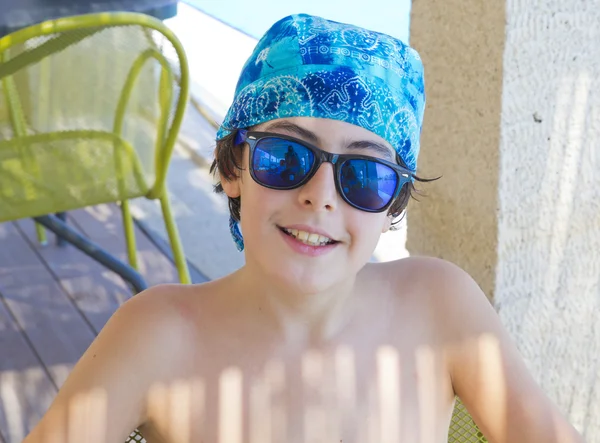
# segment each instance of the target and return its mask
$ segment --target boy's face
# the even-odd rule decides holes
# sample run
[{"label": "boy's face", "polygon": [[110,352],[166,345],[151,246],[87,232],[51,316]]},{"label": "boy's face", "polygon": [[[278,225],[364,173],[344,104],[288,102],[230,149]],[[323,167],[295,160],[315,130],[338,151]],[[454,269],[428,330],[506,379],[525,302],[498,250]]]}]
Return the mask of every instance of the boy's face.
[{"label": "boy's face", "polygon": [[[324,163],[306,185],[292,190],[275,190],[261,186],[252,179],[248,170],[249,160],[249,150],[246,145],[243,155],[243,170],[239,179],[223,183],[224,190],[231,197],[241,196],[241,225],[244,238],[247,265],[258,266],[262,273],[276,280],[278,285],[291,286],[302,292],[319,292],[330,288],[337,283],[355,275],[370,258],[381,233],[388,229],[391,221],[386,211],[379,213],[371,213],[359,210],[346,203],[338,193],[335,184],[332,164]],[[252,130],[283,134],[304,140],[332,153],[341,154],[359,154],[385,158],[382,153],[368,148],[347,149],[352,142],[373,142],[387,147],[395,159],[395,152],[385,140],[365,129],[345,122],[327,119],[304,117],[274,120],[260,125]],[[323,247],[309,247],[283,231],[286,229],[321,233],[337,243]],[[312,133],[316,137],[307,137],[305,131]]]}]

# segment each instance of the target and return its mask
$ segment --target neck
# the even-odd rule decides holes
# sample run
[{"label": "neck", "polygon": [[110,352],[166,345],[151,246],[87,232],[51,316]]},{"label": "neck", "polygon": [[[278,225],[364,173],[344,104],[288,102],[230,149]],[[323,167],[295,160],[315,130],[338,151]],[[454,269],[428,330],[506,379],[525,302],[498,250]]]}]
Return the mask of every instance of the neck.
[{"label": "neck", "polygon": [[266,306],[273,315],[278,328],[287,342],[305,345],[320,343],[330,340],[340,332],[349,321],[355,305],[355,277],[346,279],[332,287],[319,291],[307,292],[276,281],[257,270],[247,264],[233,275],[234,285],[238,288],[236,292],[246,294],[254,299],[256,303]]}]

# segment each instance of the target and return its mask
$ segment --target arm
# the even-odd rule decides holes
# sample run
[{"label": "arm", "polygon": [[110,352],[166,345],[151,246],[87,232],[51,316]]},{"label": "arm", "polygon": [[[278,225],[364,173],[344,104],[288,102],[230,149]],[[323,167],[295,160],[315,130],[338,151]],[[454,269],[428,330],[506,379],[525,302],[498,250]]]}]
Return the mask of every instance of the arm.
[{"label": "arm", "polygon": [[131,431],[146,421],[146,397],[152,382],[167,377],[170,365],[177,357],[176,337],[182,329],[166,312],[165,304],[161,302],[160,292],[165,292],[164,288],[157,287],[149,290],[129,300],[118,309],[73,369],[48,411],[23,443],[61,443],[80,441],[91,443],[124,443]]},{"label": "arm", "polygon": [[448,357],[450,374],[454,390],[461,399],[486,437],[493,443],[582,443],[583,439],[569,423],[533,379],[515,345],[502,325],[498,316],[484,294],[470,276],[460,269],[446,262],[438,261],[436,273],[436,296],[442,297],[439,305],[441,321],[449,341]]}]

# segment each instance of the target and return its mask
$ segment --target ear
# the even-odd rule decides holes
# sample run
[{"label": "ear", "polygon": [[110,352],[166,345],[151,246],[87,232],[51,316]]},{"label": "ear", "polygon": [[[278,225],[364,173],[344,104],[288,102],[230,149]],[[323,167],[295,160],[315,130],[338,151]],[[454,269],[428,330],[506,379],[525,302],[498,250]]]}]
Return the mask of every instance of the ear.
[{"label": "ear", "polygon": [[382,233],[385,233],[390,229],[392,221],[392,217],[391,215],[387,215],[385,218],[385,220],[382,229]]},{"label": "ear", "polygon": [[228,197],[233,198],[240,197],[241,192],[240,191],[240,176],[230,179],[221,179],[221,185],[225,193]]}]

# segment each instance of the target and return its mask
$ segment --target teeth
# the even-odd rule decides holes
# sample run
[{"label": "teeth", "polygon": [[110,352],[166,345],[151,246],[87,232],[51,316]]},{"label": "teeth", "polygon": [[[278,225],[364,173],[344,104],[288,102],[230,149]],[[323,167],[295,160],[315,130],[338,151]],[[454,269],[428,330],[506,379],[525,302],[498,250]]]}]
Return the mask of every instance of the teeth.
[{"label": "teeth", "polygon": [[319,236],[318,241],[319,244],[326,244],[332,241],[328,238],[324,236]]},{"label": "teeth", "polygon": [[308,232],[295,229],[284,229],[287,233],[293,236],[304,243],[313,246],[318,246],[325,245],[333,241],[329,238],[315,233],[308,233]]}]

